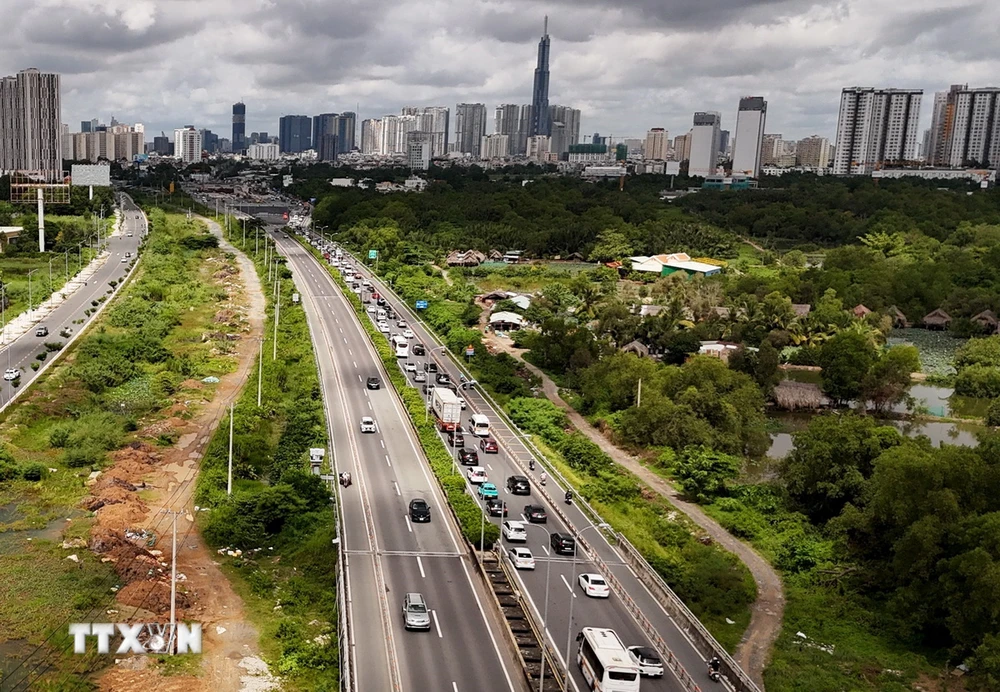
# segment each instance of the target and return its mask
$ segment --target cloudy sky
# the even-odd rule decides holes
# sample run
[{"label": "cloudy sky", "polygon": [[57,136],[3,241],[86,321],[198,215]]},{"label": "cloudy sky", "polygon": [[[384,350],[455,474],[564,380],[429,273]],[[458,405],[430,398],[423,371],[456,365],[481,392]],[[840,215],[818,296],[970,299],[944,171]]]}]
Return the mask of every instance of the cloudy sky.
[{"label": "cloudy sky", "polygon": [[766,131],[797,138],[816,133],[833,138],[840,88],[851,85],[924,88],[924,122],[929,122],[931,93],[954,83],[1000,87],[1000,3],[996,0],[519,0],[101,0],[0,0],[0,9],[7,25],[0,67],[7,75],[29,66],[62,73],[63,120],[77,130],[82,119],[146,123],[147,136],[191,123],[229,137],[232,102],[242,99],[247,105],[247,132],[263,130],[276,135],[280,114],[359,110],[360,119],[395,112],[403,105],[453,105],[462,101],[487,103],[491,132],[493,107],[501,102],[530,103],[532,78],[543,15],[548,14],[552,46],[550,101],[582,109],[582,132],[643,137],[648,127],[667,127],[672,136],[688,131],[694,110],[719,110],[724,128],[734,130],[737,102],[741,95],[764,95],[769,103]]}]

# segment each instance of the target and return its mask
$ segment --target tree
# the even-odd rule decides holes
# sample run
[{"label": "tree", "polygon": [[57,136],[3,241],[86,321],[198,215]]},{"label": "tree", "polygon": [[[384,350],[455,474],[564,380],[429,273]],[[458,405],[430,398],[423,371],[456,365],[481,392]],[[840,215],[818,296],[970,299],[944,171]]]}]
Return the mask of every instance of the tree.
[{"label": "tree", "polygon": [[862,335],[856,332],[841,332],[834,336],[821,347],[818,360],[821,368],[821,378],[823,391],[833,399],[841,403],[859,399],[862,395],[862,380],[876,361],[877,355],[874,345]]},{"label": "tree", "polygon": [[706,503],[727,493],[727,482],[735,478],[740,470],[740,461],[737,457],[714,451],[705,447],[688,447],[677,457],[672,470],[686,493],[700,503]]},{"label": "tree", "polygon": [[884,352],[863,377],[861,385],[861,397],[865,402],[870,403],[877,414],[883,414],[906,399],[911,382],[911,373],[919,369],[919,353],[914,346],[895,346]]},{"label": "tree", "polygon": [[596,241],[589,255],[590,260],[596,262],[609,262],[628,257],[633,254],[633,248],[627,237],[620,230],[613,228],[607,228],[599,233]]},{"label": "tree", "polygon": [[780,356],[776,348],[766,339],[757,350],[741,348],[731,355],[728,362],[730,369],[745,373],[754,379],[757,384],[766,395],[770,394],[781,378],[781,374],[779,370]]},{"label": "tree", "polygon": [[985,425],[992,427],[1000,427],[1000,398],[995,398],[990,404],[985,417]]}]

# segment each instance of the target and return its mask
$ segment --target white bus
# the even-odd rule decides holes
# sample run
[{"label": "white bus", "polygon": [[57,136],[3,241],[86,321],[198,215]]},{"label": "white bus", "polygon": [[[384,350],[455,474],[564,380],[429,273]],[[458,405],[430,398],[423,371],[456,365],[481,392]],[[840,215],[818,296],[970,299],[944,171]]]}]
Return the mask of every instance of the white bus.
[{"label": "white bus", "polygon": [[407,358],[409,354],[409,342],[403,335],[395,335],[392,339],[392,344],[394,348],[396,357],[399,358]]},{"label": "white bus", "polygon": [[488,418],[482,414],[473,414],[470,418],[470,432],[479,437],[488,437],[490,433],[490,424]]},{"label": "white bus", "polygon": [[584,627],[577,638],[580,643],[577,658],[578,664],[590,690],[605,692],[637,692],[640,688],[640,672],[638,666],[634,663],[627,650],[614,630],[605,628]]}]

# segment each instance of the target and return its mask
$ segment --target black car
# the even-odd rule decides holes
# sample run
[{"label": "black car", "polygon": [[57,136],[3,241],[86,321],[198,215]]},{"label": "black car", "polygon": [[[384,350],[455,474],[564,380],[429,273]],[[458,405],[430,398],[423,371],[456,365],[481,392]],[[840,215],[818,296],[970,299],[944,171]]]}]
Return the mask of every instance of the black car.
[{"label": "black car", "polygon": [[479,459],[478,454],[474,449],[464,448],[459,451],[459,460],[462,465],[477,466],[479,463]]},{"label": "black car", "polygon": [[426,396],[433,387],[427,384],[423,384],[425,385],[422,385],[422,393]]},{"label": "black car", "polygon": [[486,509],[490,516],[497,517],[508,517],[508,509],[506,503],[497,498],[491,498],[486,501]]},{"label": "black car", "polygon": [[415,523],[420,522],[430,522],[431,518],[430,507],[424,499],[420,498],[415,498],[409,502],[409,510],[410,520]]},{"label": "black car", "polygon": [[464,433],[460,426],[456,430],[448,432],[448,441],[450,446],[455,447],[459,447],[464,446],[465,442]]},{"label": "black car", "polygon": [[508,477],[506,481],[506,488],[509,493],[516,495],[530,495],[530,483],[527,477],[520,475],[514,475]]},{"label": "black car", "polygon": [[411,347],[411,351],[414,356],[422,356],[426,355],[426,351],[423,344],[416,343]]},{"label": "black car", "polygon": [[425,372],[430,373],[438,373],[438,367],[436,363],[432,362],[424,362],[424,368]]},{"label": "black car", "polygon": [[435,379],[436,383],[440,385],[448,385],[451,383],[450,378],[447,373],[438,373]]},{"label": "black car", "polygon": [[543,507],[536,505],[532,505],[525,505],[523,513],[529,523],[547,523],[547,515]]},{"label": "black car", "polygon": [[366,387],[371,390],[376,390],[380,389],[380,380],[377,376],[372,376],[367,378]]},{"label": "black car", "polygon": [[557,532],[553,532],[550,536],[550,545],[552,549],[556,554],[565,555],[575,555],[576,550],[575,545],[575,539],[569,534]]}]

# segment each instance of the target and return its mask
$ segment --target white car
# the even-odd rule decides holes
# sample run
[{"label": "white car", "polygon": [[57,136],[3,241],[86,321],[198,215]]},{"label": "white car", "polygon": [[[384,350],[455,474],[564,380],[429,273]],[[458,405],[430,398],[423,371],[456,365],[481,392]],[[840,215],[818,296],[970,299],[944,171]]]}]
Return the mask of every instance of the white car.
[{"label": "white car", "polygon": [[427,378],[426,374],[422,371],[418,371],[414,373],[413,378],[415,383],[426,382]]},{"label": "white car", "polygon": [[488,481],[488,476],[484,467],[478,466],[469,467],[467,474],[469,481],[474,484],[481,484]]},{"label": "white car", "polygon": [[367,287],[371,287],[372,284],[371,283],[368,279],[364,279],[362,282],[362,285],[367,288]]},{"label": "white car", "polygon": [[369,314],[375,314],[376,312],[376,308],[374,305],[370,305],[366,308],[366,312]]},{"label": "white car", "polygon": [[610,598],[610,589],[602,575],[594,573],[584,573],[579,576],[579,584],[587,596],[595,598]]},{"label": "white car", "polygon": [[502,532],[503,538],[509,542],[527,542],[527,535],[523,523],[516,521],[504,521],[502,525]]},{"label": "white car", "polygon": [[17,369],[9,368],[5,370],[4,379],[6,381],[13,381],[19,377],[19,372]]},{"label": "white car", "polygon": [[516,569],[524,569],[531,570],[535,569],[535,561],[529,549],[522,547],[513,547],[508,550],[506,554],[508,558]]},{"label": "white car", "polygon": [[364,416],[366,417],[362,417],[360,424],[360,429],[361,433],[376,433],[376,427],[375,422],[373,418],[369,416]]},{"label": "white car", "polygon": [[467,403],[465,399],[461,397],[457,397],[458,402],[460,405],[461,410],[466,410],[467,408]]},{"label": "white car", "polygon": [[405,329],[403,332],[403,336],[407,339],[413,339],[415,336],[413,332],[409,329]]},{"label": "white car", "polygon": [[660,656],[656,650],[650,647],[642,646],[632,646],[627,648],[630,656],[636,665],[639,667],[641,676],[658,678],[664,676],[664,668]]},{"label": "white car", "polygon": [[380,332],[387,334],[390,332],[390,328],[387,322],[381,320],[378,324],[378,328]]},{"label": "white car", "polygon": [[406,329],[407,325],[405,321],[401,320],[397,322],[397,327],[401,329]]},{"label": "white car", "polygon": [[416,364],[411,362],[407,362],[404,366],[405,371],[410,373],[414,373],[417,371]]}]

